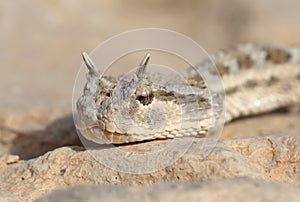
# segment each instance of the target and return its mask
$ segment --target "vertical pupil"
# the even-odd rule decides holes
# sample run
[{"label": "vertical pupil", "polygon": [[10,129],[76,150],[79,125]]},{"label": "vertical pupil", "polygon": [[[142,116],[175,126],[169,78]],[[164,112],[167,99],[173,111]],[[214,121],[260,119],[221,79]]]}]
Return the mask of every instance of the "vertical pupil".
[{"label": "vertical pupil", "polygon": [[145,89],[138,89],[136,92],[136,96],[137,96],[136,98],[140,103],[144,105],[148,105],[152,102],[153,96],[152,92],[150,90],[143,88]]}]

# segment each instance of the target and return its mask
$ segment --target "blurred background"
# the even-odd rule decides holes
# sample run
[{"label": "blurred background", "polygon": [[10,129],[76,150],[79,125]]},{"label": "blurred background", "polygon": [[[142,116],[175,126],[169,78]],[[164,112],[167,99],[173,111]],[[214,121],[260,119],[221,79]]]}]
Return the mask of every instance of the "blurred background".
[{"label": "blurred background", "polygon": [[241,42],[288,44],[300,44],[300,0],[267,0],[263,1],[257,0],[248,1],[244,0],[155,0],[87,0],[83,1],[77,0],[54,0],[50,1],[30,0],[1,0],[0,7],[0,112],[10,111],[26,111],[35,108],[63,108],[71,111],[72,91],[76,74],[82,63],[81,55],[82,51],[90,52],[100,43],[112,36],[131,29],[151,27],[170,29],[184,34],[190,37],[200,44],[210,53]]}]

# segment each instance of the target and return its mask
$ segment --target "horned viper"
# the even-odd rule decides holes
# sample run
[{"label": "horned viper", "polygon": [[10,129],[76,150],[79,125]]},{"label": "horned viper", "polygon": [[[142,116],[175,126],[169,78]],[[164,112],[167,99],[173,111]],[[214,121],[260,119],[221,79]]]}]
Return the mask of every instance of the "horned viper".
[{"label": "horned viper", "polygon": [[[279,108],[300,106],[300,47],[262,46],[247,44],[243,44],[228,50],[222,50],[211,56],[212,60],[207,59],[201,62],[198,67],[190,68],[185,74],[186,84],[172,82],[166,82],[163,86],[152,81],[159,80],[159,75],[148,74],[147,64],[151,55],[146,55],[134,73],[121,79],[103,76],[98,72],[97,68],[87,54],[83,52],[83,58],[89,70],[87,77],[87,82],[84,88],[83,95],[77,100],[78,121],[77,126],[86,139],[99,143],[111,143],[118,144],[148,140],[194,136],[202,137],[207,135],[222,111],[213,110],[212,99],[216,99],[211,95],[203,78],[197,74],[197,68],[205,68],[210,65],[216,65],[218,71],[210,74],[220,74],[225,94],[224,117],[225,123],[240,117],[268,112]],[[173,81],[177,79],[176,75],[170,75]]]}]

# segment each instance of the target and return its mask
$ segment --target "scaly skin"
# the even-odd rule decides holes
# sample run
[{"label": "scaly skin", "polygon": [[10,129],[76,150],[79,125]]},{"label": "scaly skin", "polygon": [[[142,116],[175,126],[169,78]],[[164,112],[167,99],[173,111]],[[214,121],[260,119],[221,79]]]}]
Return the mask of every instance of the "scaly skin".
[{"label": "scaly skin", "polygon": [[[89,69],[88,80],[84,89],[84,93],[77,102],[77,107],[79,119],[77,126],[80,130],[83,136],[92,141],[99,143],[111,143],[118,144],[148,140],[192,136],[206,136],[220,115],[212,109],[212,98],[202,78],[196,74],[195,69],[191,68],[187,71],[186,78],[189,85],[176,82],[180,79],[174,75],[169,75],[170,80],[164,86],[159,84],[159,77],[146,68],[150,55],[146,55],[136,72],[123,78],[115,78],[101,77],[92,61],[84,54],[85,61]],[[212,56],[219,72],[211,72],[211,74],[220,74],[225,92],[225,121],[227,122],[240,117],[269,112],[279,108],[300,106],[300,47],[287,47],[240,45],[228,51],[221,51]],[[209,60],[204,60],[198,67],[204,68],[210,65],[215,65]]]}]

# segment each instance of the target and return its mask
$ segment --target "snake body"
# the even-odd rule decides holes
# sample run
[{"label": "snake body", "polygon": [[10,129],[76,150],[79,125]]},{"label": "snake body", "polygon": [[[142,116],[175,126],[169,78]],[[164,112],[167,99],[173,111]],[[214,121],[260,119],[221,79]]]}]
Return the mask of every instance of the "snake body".
[{"label": "snake body", "polygon": [[196,73],[197,68],[205,68],[211,65],[216,65],[218,72],[211,72],[211,74],[220,74],[225,92],[225,123],[240,117],[269,112],[279,108],[300,106],[300,47],[262,46],[243,44],[226,51],[222,50],[211,56],[212,60],[207,59],[201,62],[198,67],[189,69],[186,74],[186,83],[176,82],[181,79],[175,75],[169,75],[167,81],[161,82],[162,78],[156,74],[146,73],[149,56],[145,57],[135,73],[119,78],[103,77],[86,54],[84,58],[89,70],[83,94],[77,102],[78,119],[77,126],[83,136],[89,140],[99,143],[108,143],[121,144],[131,142],[138,142],[146,140],[172,138],[190,136],[198,136],[202,137],[208,134],[213,127],[218,115],[213,109],[212,101],[213,97],[210,93],[203,78]]}]

